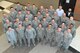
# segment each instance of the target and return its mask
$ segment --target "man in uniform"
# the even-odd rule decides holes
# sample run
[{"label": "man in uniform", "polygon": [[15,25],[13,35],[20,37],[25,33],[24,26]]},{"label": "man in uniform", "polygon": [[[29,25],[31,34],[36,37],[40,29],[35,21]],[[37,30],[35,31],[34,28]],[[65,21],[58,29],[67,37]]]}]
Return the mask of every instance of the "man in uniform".
[{"label": "man in uniform", "polygon": [[26,29],[25,34],[26,38],[28,41],[28,47],[30,47],[31,43],[31,39],[33,44],[35,47],[35,43],[36,31],[35,30],[31,25],[30,23]]},{"label": "man in uniform", "polygon": [[5,24],[4,25],[4,30],[5,34],[8,29],[8,26],[14,27],[13,26],[12,22],[11,22],[7,19]]},{"label": "man in uniform", "polygon": [[32,22],[33,27],[36,29],[37,28],[39,23],[40,23],[40,19],[39,21],[38,18],[35,16],[33,21]]},{"label": "man in uniform", "polygon": [[35,17],[38,11],[38,9],[35,5],[34,3],[31,9],[31,12]]},{"label": "man in uniform", "polygon": [[44,17],[41,23],[42,23],[42,25],[45,29],[47,27],[48,23],[45,17]]},{"label": "man in uniform", "polygon": [[30,18],[25,18],[25,22],[24,20],[23,25],[25,28],[30,24],[32,25],[32,22],[28,19]]},{"label": "man in uniform", "polygon": [[14,22],[17,17],[16,18],[17,12],[12,6],[10,9],[11,10],[9,14],[9,19],[13,24]]},{"label": "man in uniform", "polygon": [[36,27],[37,35],[37,39],[39,43],[41,40],[42,44],[43,44],[45,32],[44,33],[44,28],[43,28],[41,23],[40,22],[37,28]]},{"label": "man in uniform", "polygon": [[65,30],[64,37],[63,41],[64,39],[62,46],[63,50],[64,48],[64,53],[66,53],[68,49],[71,42],[72,42],[72,38],[71,29],[69,27],[66,32]]},{"label": "man in uniform", "polygon": [[54,37],[54,31],[51,24],[50,23],[46,29],[46,40],[45,44],[48,43],[49,43],[51,47],[52,45],[52,40]]},{"label": "man in uniform", "polygon": [[16,17],[19,18],[20,21],[24,21],[25,17],[25,15],[21,12],[23,11],[18,11],[18,13]]},{"label": "man in uniform", "polygon": [[43,16],[40,11],[38,11],[37,16],[37,17],[41,22],[42,20]]},{"label": "man in uniform", "polygon": [[18,2],[17,5],[13,8],[15,8],[17,12],[22,10],[23,8]]},{"label": "man in uniform", "polygon": [[31,22],[33,20],[33,16],[28,9],[26,16],[24,17],[27,17]]},{"label": "man in uniform", "polygon": [[49,9],[50,15],[50,16],[53,15],[55,11],[52,5],[51,5]]},{"label": "man in uniform", "polygon": [[26,44],[25,33],[24,32],[25,28],[21,25],[23,24],[19,24],[18,27],[17,29],[16,27],[17,35],[19,37],[17,37],[21,47],[22,45],[23,42],[22,41],[23,39],[25,46]]},{"label": "man in uniform", "polygon": [[47,22],[50,22],[51,20],[51,18],[49,14],[47,12],[46,17]]},{"label": "man in uniform", "polygon": [[15,30],[13,29],[9,26],[8,25],[8,29],[6,33],[8,40],[13,47],[14,48],[15,47],[17,43],[16,34]]}]

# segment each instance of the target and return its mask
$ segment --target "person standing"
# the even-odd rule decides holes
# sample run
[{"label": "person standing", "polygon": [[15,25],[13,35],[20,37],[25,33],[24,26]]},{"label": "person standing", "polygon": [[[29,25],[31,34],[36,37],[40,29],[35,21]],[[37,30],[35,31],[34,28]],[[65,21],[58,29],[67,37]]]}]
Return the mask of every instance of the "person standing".
[{"label": "person standing", "polygon": [[67,52],[68,49],[71,42],[72,42],[72,38],[71,29],[69,27],[66,32],[65,30],[64,36],[64,40],[62,46],[63,50],[64,48],[64,53]]},{"label": "person standing", "polygon": [[38,42],[42,42],[43,45],[44,35],[45,35],[44,28],[43,28],[41,23],[40,22],[37,28],[36,27],[37,34],[37,38]]},{"label": "person standing", "polygon": [[8,41],[10,41],[10,45],[11,44],[13,48],[17,45],[16,33],[14,29],[11,28],[11,26],[8,26],[8,29],[6,33]]},{"label": "person standing", "polygon": [[35,47],[35,43],[36,31],[31,25],[30,23],[26,29],[25,34],[26,38],[28,41],[28,47],[32,46],[31,45],[31,39],[33,44]]},{"label": "person standing", "polygon": [[[23,41],[24,41],[24,43],[26,45],[26,39],[25,38],[24,30],[26,29],[22,26],[22,24],[20,24],[18,25],[18,28],[16,28],[16,33],[17,33],[17,36],[19,36],[17,37],[21,47],[23,45]],[[24,40],[22,41],[22,40]]]}]

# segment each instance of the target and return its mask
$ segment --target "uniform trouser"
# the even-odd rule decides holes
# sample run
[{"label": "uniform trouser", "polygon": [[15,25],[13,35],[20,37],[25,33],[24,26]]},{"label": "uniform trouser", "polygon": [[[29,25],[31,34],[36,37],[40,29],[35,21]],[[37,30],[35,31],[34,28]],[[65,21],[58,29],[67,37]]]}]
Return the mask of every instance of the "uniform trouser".
[{"label": "uniform trouser", "polygon": [[35,38],[29,38],[27,39],[28,41],[28,45],[29,47],[31,43],[31,39],[34,46],[35,44]]},{"label": "uniform trouser", "polygon": [[43,41],[43,37],[37,37],[38,42]]},{"label": "uniform trouser", "polygon": [[20,47],[23,43],[22,40],[23,40],[25,45],[26,45],[26,41],[25,37],[21,37],[23,38],[19,38]]},{"label": "uniform trouser", "polygon": [[51,37],[47,37],[45,41],[45,44],[50,43],[51,46],[52,39],[49,38]]},{"label": "uniform trouser", "polygon": [[10,40],[11,45],[14,46],[17,44],[17,40]]}]

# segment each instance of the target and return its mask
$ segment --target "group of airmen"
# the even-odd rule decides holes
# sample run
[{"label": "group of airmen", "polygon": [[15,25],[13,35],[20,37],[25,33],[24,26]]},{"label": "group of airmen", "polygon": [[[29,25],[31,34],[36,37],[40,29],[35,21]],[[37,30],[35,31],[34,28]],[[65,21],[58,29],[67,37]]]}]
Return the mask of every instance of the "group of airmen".
[{"label": "group of airmen", "polygon": [[24,10],[23,7],[23,6],[18,3],[15,7],[11,7],[10,9],[10,13],[8,15],[4,13],[3,12],[3,16],[2,20],[4,32],[5,32],[9,43],[13,46],[14,49],[15,46],[19,46],[28,45],[26,46],[31,47],[31,45],[34,45],[35,47],[37,41],[38,43],[41,42],[41,44],[46,44],[44,45],[49,44],[50,46],[54,46],[63,47],[64,49],[68,49],[68,48],[72,40],[75,36],[76,32],[74,17],[73,16],[67,17],[66,14],[62,8],[62,6],[59,6],[58,9],[55,10],[51,4],[50,8],[46,8],[45,10],[44,6],[40,6],[40,8],[36,7],[35,4],[31,5],[30,4],[29,2],[25,8]]}]

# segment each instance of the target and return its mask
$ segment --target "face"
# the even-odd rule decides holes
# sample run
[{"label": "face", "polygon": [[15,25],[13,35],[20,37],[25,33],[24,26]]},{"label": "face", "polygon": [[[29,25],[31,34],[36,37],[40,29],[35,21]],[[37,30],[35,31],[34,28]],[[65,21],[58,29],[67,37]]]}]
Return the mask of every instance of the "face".
[{"label": "face", "polygon": [[57,14],[57,12],[54,12],[55,17]]},{"label": "face", "polygon": [[6,23],[9,23],[9,20],[7,18]]},{"label": "face", "polygon": [[59,6],[59,9],[62,9],[62,6]]},{"label": "face", "polygon": [[48,12],[46,15],[47,16],[49,16]]},{"label": "face", "polygon": [[25,21],[28,21],[28,18],[25,18]]},{"label": "face", "polygon": [[6,14],[3,14],[4,17],[6,17]]},{"label": "face", "polygon": [[30,14],[30,11],[27,11],[27,14]]},{"label": "face", "polygon": [[37,20],[37,17],[35,17],[34,20]]},{"label": "face", "polygon": [[30,6],[30,3],[28,3],[27,6]]},{"label": "face", "polygon": [[50,22],[54,23],[55,22],[54,19]]},{"label": "face", "polygon": [[39,23],[39,27],[42,27],[41,23],[40,25]]},{"label": "face", "polygon": [[35,7],[35,5],[32,6]]},{"label": "face", "polygon": [[62,23],[62,26],[65,26],[65,23]]},{"label": "face", "polygon": [[21,11],[19,11],[18,14],[21,14]]},{"label": "face", "polygon": [[10,31],[13,29],[11,27],[7,29]]},{"label": "face", "polygon": [[66,17],[66,14],[64,12],[63,16]]},{"label": "face", "polygon": [[28,29],[31,29],[33,27],[30,25],[29,24]]},{"label": "face", "polygon": [[48,12],[48,9],[46,9],[46,12]]},{"label": "face", "polygon": [[70,7],[69,9],[70,13],[72,10]]},{"label": "face", "polygon": [[39,15],[42,13],[38,12]]},{"label": "face", "polygon": [[42,6],[39,7],[42,9],[44,9],[44,7]]},{"label": "face", "polygon": [[52,25],[48,25],[48,28],[51,28]]},{"label": "face", "polygon": [[58,28],[58,32],[62,31],[61,30],[61,28]]},{"label": "face", "polygon": [[43,21],[46,21],[46,18],[43,18]]},{"label": "face", "polygon": [[21,28],[22,26],[20,23],[18,27]]},{"label": "face", "polygon": [[70,17],[70,20],[73,20],[73,17]]},{"label": "face", "polygon": [[16,22],[19,22],[19,19],[16,19]]},{"label": "face", "polygon": [[68,30],[69,34],[71,31],[69,28]]},{"label": "face", "polygon": [[53,6],[50,6],[50,9],[53,9]]}]

